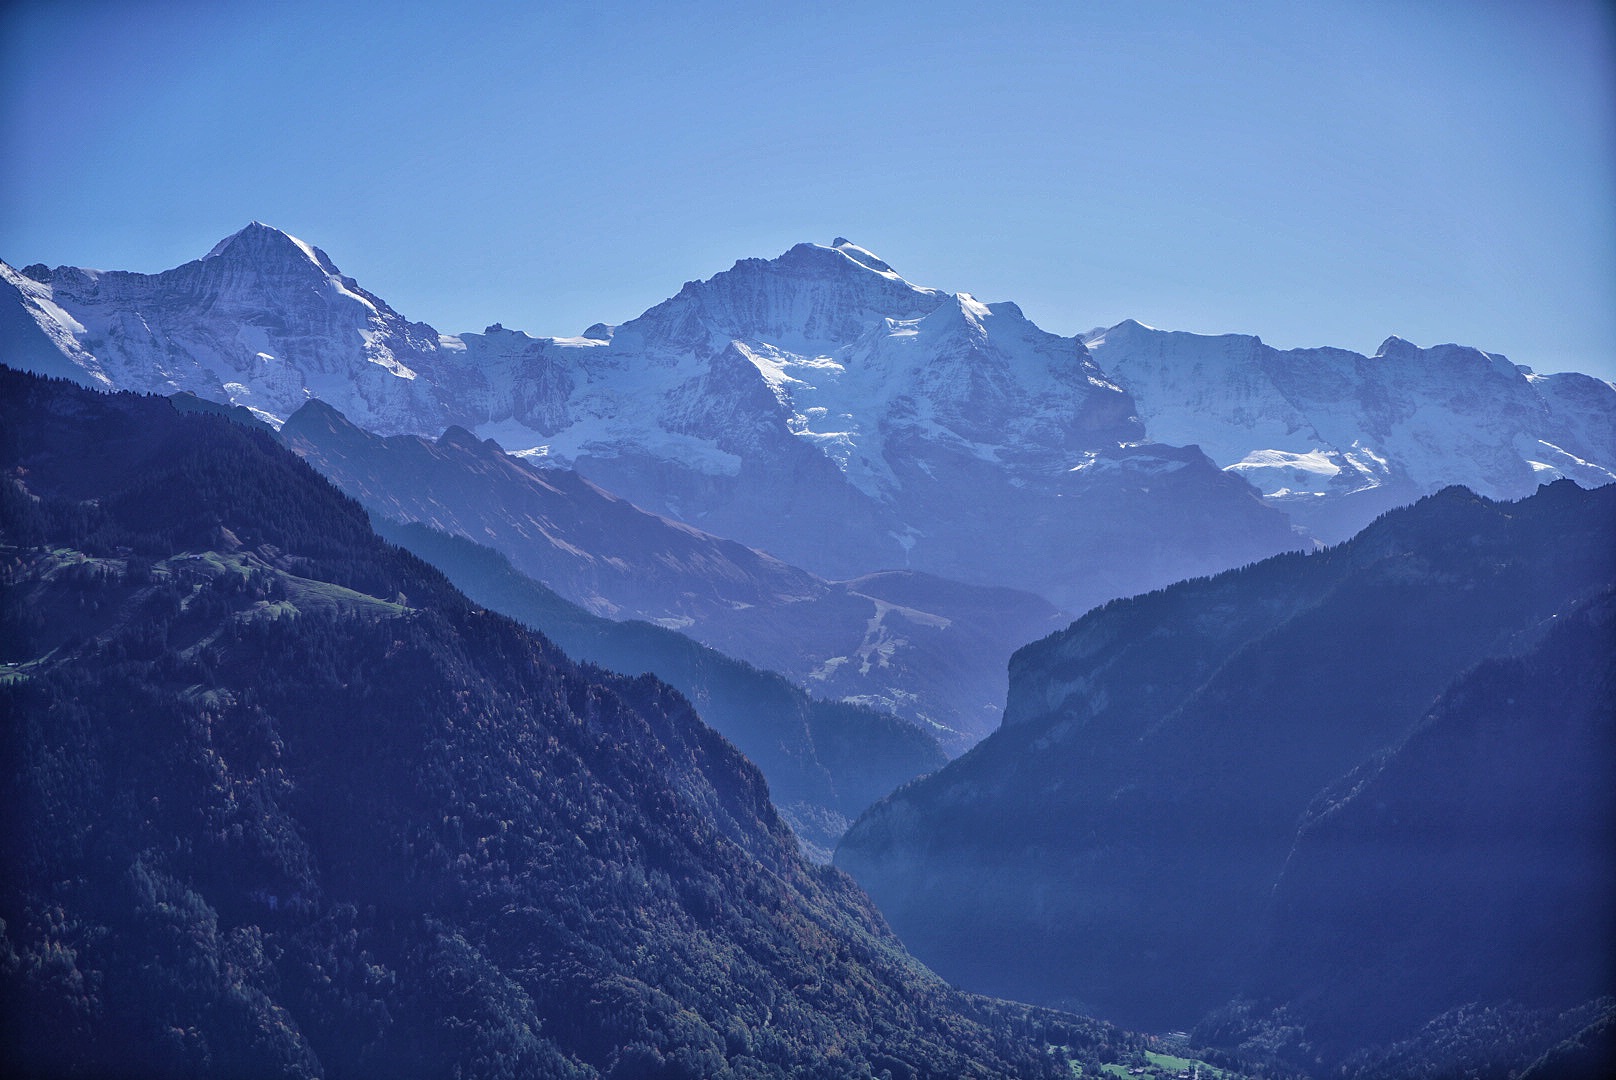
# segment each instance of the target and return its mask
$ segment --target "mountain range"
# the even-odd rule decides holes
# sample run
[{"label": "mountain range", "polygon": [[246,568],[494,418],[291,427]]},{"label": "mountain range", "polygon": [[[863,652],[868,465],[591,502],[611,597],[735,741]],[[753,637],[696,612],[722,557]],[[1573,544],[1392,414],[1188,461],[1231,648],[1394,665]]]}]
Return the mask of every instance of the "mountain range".
[{"label": "mountain range", "polygon": [[1538,375],[1494,355],[1453,345],[1421,350],[1392,337],[1373,358],[1338,349],[1275,351],[1253,337],[1164,333],[1131,321],[1072,339],[1043,332],[1014,306],[913,285],[877,256],[839,237],[830,245],[800,244],[772,260],[746,259],[620,325],[595,324],[576,337],[535,338],[500,327],[452,336],[407,319],[341,272],[319,248],[254,222],[194,262],[156,275],[1,265],[0,330],[18,365],[119,388],[196,395],[246,406],[279,423],[317,397],[369,432],[437,436],[455,424],[512,451],[567,466],[645,509],[750,545],[832,580],[898,567],[1035,592],[1067,612],[1299,546],[1285,515],[1328,542],[1346,538],[1382,511],[1452,483],[1509,499],[1561,474],[1587,484],[1607,482],[1616,468],[1616,387],[1585,375]]},{"label": "mountain range", "polygon": [[1195,442],[1221,466],[1244,477],[1312,534],[1328,542],[1344,541],[1381,513],[1455,482],[1492,499],[1518,499],[1531,494],[1539,484],[1563,476],[1590,488],[1616,480],[1616,386],[1578,373],[1538,374],[1499,355],[1451,344],[1422,349],[1393,336],[1372,357],[1333,348],[1277,350],[1248,335],[1207,336],[1158,330],[1130,321],[1083,336],[1091,356],[1132,393],[1148,430],[1159,440]]},{"label": "mountain range", "polygon": [[1271,1075],[1596,1075],[1615,1055],[1611,764],[1616,673],[1616,385],[1578,374],[1542,375],[1477,348],[1387,340],[1373,356],[1157,330],[1132,321],[1071,338],[1043,332],[1013,304],[918,286],[845,238],[739,262],[623,323],[547,338],[504,329],[450,335],[399,314],[310,244],[255,222],[195,261],[159,274],[0,265],[0,361],[56,380],[0,369],[0,766],[0,1031],[7,1060],[42,1074],[108,1071],[298,1075],[922,1076],[1114,1073],[1167,1046],[1062,1013],[980,999],[939,982],[897,940],[960,987],[1192,1035],[1227,1067]]},{"label": "mountain range", "polygon": [[1042,332],[1014,307],[913,285],[853,244],[799,245],[773,261],[745,260],[619,326],[596,325],[574,338],[533,338],[495,326],[480,334],[445,335],[406,319],[338,270],[323,251],[257,223],[226,239],[201,260],[155,275],[31,267],[5,273],[14,310],[4,325],[35,328],[14,350],[27,363],[48,345],[85,381],[166,394],[181,391],[246,406],[279,424],[312,397],[326,401],[366,431],[436,437],[456,424],[515,453],[566,466],[642,508],[743,543],[834,581],[891,569],[915,569],[966,582],[1024,589],[1074,613],[1102,600],[1250,560],[1300,543],[1283,515],[1264,506],[1251,488],[1194,450],[1148,443],[1131,398],[1096,368],[1079,341]]},{"label": "mountain range", "polygon": [[1373,359],[1336,349],[1278,351],[1251,337],[1164,333],[1131,321],[1074,339],[1042,332],[1014,306],[914,285],[855,243],[800,244],[773,260],[747,259],[619,326],[596,324],[577,337],[535,338],[500,327],[452,336],[400,315],[308,243],[254,222],[196,261],[156,275],[0,264],[0,347],[16,364],[99,386],[192,395],[251,409],[372,511],[445,529],[501,550],[522,570],[600,615],[653,620],[761,667],[782,672],[816,695],[865,704],[923,724],[956,754],[999,724],[1009,652],[1092,605],[1351,533],[1382,511],[1454,481],[1492,497],[1517,498],[1555,475],[1601,484],[1616,470],[1616,387],[1585,375],[1539,375],[1472,348],[1419,349],[1392,338]]}]

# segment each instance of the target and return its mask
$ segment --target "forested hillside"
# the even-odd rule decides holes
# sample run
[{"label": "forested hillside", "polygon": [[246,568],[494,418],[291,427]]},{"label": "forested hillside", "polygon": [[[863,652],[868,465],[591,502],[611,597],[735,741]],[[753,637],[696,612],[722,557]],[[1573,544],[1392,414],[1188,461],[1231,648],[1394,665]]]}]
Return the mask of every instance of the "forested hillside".
[{"label": "forested hillside", "polygon": [[756,771],[664,684],[576,666],[545,640],[464,600],[437,572],[373,535],[362,511],[266,436],[209,416],[182,416],[164,399],[110,396],[0,370],[5,594],[0,775],[0,1049],[10,1075],[423,1076],[1067,1076],[1051,1045],[1092,1052],[1124,1037],[1072,1017],[957,994],[909,958],[850,880],[801,860]]},{"label": "forested hillside", "polygon": [[1558,1014],[1616,989],[1609,845],[1616,813],[1611,795],[1613,625],[1603,596],[1616,582],[1616,485],[1587,492],[1563,479],[1516,503],[1497,503],[1456,487],[1384,516],[1352,540],[1315,555],[1288,555],[1105,606],[1015,655],[1005,726],[969,754],[876,804],[847,834],[836,860],[861,880],[915,953],[962,986],[1026,1000],[1057,1002],[1147,1029],[1186,1026],[1235,999],[1258,1002],[1262,1016],[1240,1040],[1255,1050],[1289,1041],[1305,1067],[1338,1061],[1351,1050],[1416,1038],[1422,1025],[1454,1010],[1517,1004]]},{"label": "forested hillside", "polygon": [[946,760],[934,740],[912,724],[858,705],[816,700],[778,674],[763,671],[708,648],[679,633],[644,622],[617,622],[590,614],[517,571],[503,556],[479,545],[420,526],[377,521],[378,533],[441,568],[468,597],[542,632],[571,656],[626,674],[650,671],[682,692],[708,722],[734,743],[768,777],[773,800],[817,861],[824,862],[853,817],[900,784],[941,766]]}]

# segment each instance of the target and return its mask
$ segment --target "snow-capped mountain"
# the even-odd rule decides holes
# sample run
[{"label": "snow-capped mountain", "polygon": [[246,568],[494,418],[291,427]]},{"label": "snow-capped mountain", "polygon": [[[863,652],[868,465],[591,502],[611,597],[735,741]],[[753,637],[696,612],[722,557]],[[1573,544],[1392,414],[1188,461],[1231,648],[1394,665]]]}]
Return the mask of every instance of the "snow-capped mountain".
[{"label": "snow-capped mountain", "polygon": [[[162,393],[188,391],[207,399],[243,405],[272,420],[282,420],[311,397],[338,402],[358,422],[382,428],[407,427],[445,412],[435,365],[439,351],[436,331],[423,323],[411,323],[338,270],[320,249],[256,221],[219,243],[203,258],[155,275],[34,265],[20,271],[0,264],[6,307],[7,350],[14,348],[11,333],[33,325],[63,356],[80,381],[104,387]],[[38,350],[38,336],[19,334],[15,348]],[[67,365],[57,365],[49,374],[69,374]],[[18,318],[13,304],[21,306],[29,321]]]},{"label": "snow-capped mountain", "polygon": [[799,244],[775,260],[744,260],[616,328],[596,327],[577,339],[526,339],[501,329],[458,339],[479,371],[504,365],[510,394],[477,430],[514,450],[565,463],[637,504],[761,548],[829,577],[848,577],[899,565],[981,584],[1005,584],[1039,593],[1070,610],[1294,545],[1288,525],[1199,453],[1148,444],[1128,393],[1104,377],[1078,342],[1041,331],[1015,307],[912,285],[869,252],[840,238],[830,246]]},{"label": "snow-capped mountain", "polygon": [[1616,480],[1616,386],[1581,374],[1538,375],[1497,355],[1451,344],[1422,349],[1392,337],[1372,357],[1336,348],[1278,351],[1247,335],[1208,336],[1155,330],[1131,321],[1072,340],[1041,331],[1014,306],[913,285],[869,251],[847,241],[798,245],[773,260],[746,259],[618,326],[595,325],[576,338],[533,337],[495,325],[480,334],[445,335],[402,316],[342,273],[320,249],[255,222],[192,263],[155,275],[1,265],[0,342],[15,365],[105,385],[242,403],[278,423],[312,397],[327,400],[368,431],[433,435],[458,424],[538,462],[566,465],[644,508],[759,548],[828,578],[845,579],[896,566],[1038,592],[1069,611],[1294,546],[1281,511],[1323,540],[1344,539],[1381,512],[1454,482],[1495,498],[1520,497],[1560,475],[1592,486]]},{"label": "snow-capped mountain", "polygon": [[576,338],[533,338],[495,326],[480,334],[446,336],[404,318],[342,274],[318,248],[254,223],[196,262],[156,275],[4,268],[17,305],[5,317],[8,355],[37,370],[43,357],[103,385],[168,393],[178,390],[244,405],[280,422],[309,398],[325,399],[370,431],[435,435],[455,423],[536,460],[564,464],[643,507],[770,552],[825,577],[845,579],[896,566],[1036,592],[1068,610],[1259,557],[1298,543],[1287,520],[1197,450],[1147,443],[1131,397],[1096,366],[1079,341],[1042,332],[1014,307],[912,285],[870,252],[846,241],[799,245],[774,260],[747,259],[617,327],[595,325]]},{"label": "snow-capped mountain", "polygon": [[1616,480],[1616,385],[1579,373],[1539,375],[1498,355],[1452,344],[1421,349],[1397,337],[1388,338],[1373,357],[1334,348],[1277,350],[1247,335],[1208,336],[1159,330],[1131,321],[1083,336],[1092,357],[1132,393],[1145,426],[1156,440],[1197,444],[1221,466],[1242,476],[1317,536],[1332,541],[1346,539],[1380,513],[1456,482],[1491,498],[1518,499],[1561,476],[1592,487]]}]

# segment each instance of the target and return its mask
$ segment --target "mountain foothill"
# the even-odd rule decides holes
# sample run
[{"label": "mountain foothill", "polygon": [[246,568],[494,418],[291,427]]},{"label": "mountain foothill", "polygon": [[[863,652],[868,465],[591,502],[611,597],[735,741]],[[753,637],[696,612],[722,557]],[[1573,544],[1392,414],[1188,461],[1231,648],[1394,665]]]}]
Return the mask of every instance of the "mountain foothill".
[{"label": "mountain foothill", "polygon": [[760,773],[668,684],[576,664],[546,639],[465,599],[438,571],[375,535],[364,512],[266,434],[153,397],[107,394],[0,370],[6,571],[0,803],[6,873],[0,899],[0,1039],[10,1075],[647,1077],[1068,1076],[1068,1056],[1120,1053],[1138,1038],[1069,1014],[984,999],[952,989],[908,956],[863,894],[842,872],[804,860]]}]

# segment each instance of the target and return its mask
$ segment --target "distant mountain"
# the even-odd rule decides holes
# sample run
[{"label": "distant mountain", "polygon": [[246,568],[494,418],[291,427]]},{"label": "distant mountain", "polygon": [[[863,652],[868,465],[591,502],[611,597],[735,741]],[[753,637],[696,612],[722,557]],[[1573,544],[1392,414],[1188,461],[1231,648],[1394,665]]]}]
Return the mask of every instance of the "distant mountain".
[{"label": "distant mountain", "polygon": [[706,721],[737,746],[768,780],[772,800],[815,862],[828,862],[835,844],[857,813],[905,782],[939,767],[947,760],[935,739],[918,727],[889,715],[852,704],[815,699],[780,675],[725,656],[673,630],[638,621],[620,622],[594,615],[516,570],[502,554],[421,525],[376,521],[377,532],[441,569],[469,598],[541,632],[573,658],[628,675],[651,672],[689,698]]},{"label": "distant mountain", "polygon": [[813,601],[829,591],[825,581],[761,552],[647,512],[563,468],[535,468],[456,426],[434,439],[417,436],[382,437],[367,432],[325,402],[311,401],[295,412],[279,430],[284,443],[348,493],[379,514],[494,543],[516,559],[523,569],[596,614],[682,626],[737,607]]},{"label": "distant mountain", "polygon": [[1006,663],[1014,649],[1061,626],[1068,618],[1038,597],[1012,590],[963,585],[910,571],[894,571],[833,583],[757,551],[639,509],[564,468],[535,466],[455,427],[436,440],[404,435],[385,438],[362,431],[325,403],[311,401],[286,421],[281,440],[379,516],[418,522],[481,542],[505,554],[524,572],[598,615],[654,621],[764,669],[782,672],[821,697],[869,705],[925,726],[957,754],[998,725],[1007,684]]},{"label": "distant mountain", "polygon": [[805,863],[769,802],[762,777],[663,683],[576,666],[542,638],[467,602],[435,571],[371,533],[364,513],[271,439],[211,415],[180,415],[167,400],[98,394],[0,369],[0,556],[7,576],[0,621],[0,1057],[7,1075],[648,1077],[1071,1076],[1070,1057],[1130,1039],[1076,1018],[973,998],[952,990],[911,960],[844,874]]},{"label": "distant mountain", "polygon": [[913,285],[862,248],[842,240],[830,246],[800,244],[773,260],[748,259],[706,281],[688,283],[677,295],[622,326],[595,329],[579,339],[534,339],[498,329],[458,338],[479,371],[513,372],[509,402],[473,427],[506,446],[565,463],[640,506],[761,548],[826,577],[843,579],[892,568],[916,569],[960,581],[1025,589],[1073,612],[1107,597],[1255,558],[1297,544],[1286,523],[1197,452],[1146,444],[1130,398],[1089,361],[1079,343],[1040,331],[1012,304],[990,304]]},{"label": "distant mountain", "polygon": [[[1590,859],[1612,827],[1608,778],[1612,720],[1608,659],[1616,647],[1606,604],[1585,605],[1616,582],[1616,486],[1587,492],[1562,479],[1520,503],[1495,503],[1456,487],[1384,516],[1351,541],[1314,555],[1288,555],[1106,606],[1015,655],[1004,727],[952,765],[891,795],[858,820],[836,852],[916,953],[960,985],[1030,1001],[1060,1001],[1145,1028],[1183,1027],[1234,997],[1261,989],[1342,1038],[1389,1043],[1443,1009],[1494,998],[1535,953],[1548,967],[1510,992],[1564,1008],[1598,991],[1590,965],[1610,976],[1610,937],[1590,929],[1594,914],[1609,928],[1616,901]],[[1588,889],[1563,919],[1525,894],[1558,897]],[[1532,845],[1579,815],[1585,828],[1534,854]],[[1489,703],[1488,694],[1520,684],[1516,704]],[[1271,934],[1284,962],[1260,959]],[[1559,876],[1549,872],[1556,853],[1568,856]],[[1494,831],[1499,813],[1523,816]],[[1544,635],[1561,622],[1581,630]]]},{"label": "distant mountain", "polygon": [[1252,482],[1270,501],[1327,542],[1346,539],[1382,512],[1451,484],[1461,484],[1489,498],[1520,499],[1552,479],[1565,476],[1588,488],[1616,481],[1616,385],[1576,373],[1540,375],[1496,355],[1452,344],[1422,349],[1393,336],[1372,357],[1334,348],[1277,350],[1248,335],[1207,336],[1153,329],[1131,320],[1084,336],[1089,353],[1108,375],[1131,392],[1147,430],[1159,441],[1197,444],[1218,464]]},{"label": "distant mountain", "polygon": [[285,420],[310,397],[327,401],[368,431],[435,435],[456,424],[512,450],[566,465],[644,508],[764,550],[830,579],[901,568],[1034,592],[1067,611],[1298,545],[1285,519],[1196,450],[1148,443],[1131,398],[1094,364],[1079,341],[1045,333],[1014,307],[912,285],[867,251],[842,239],[829,246],[801,244],[773,260],[747,259],[617,327],[596,325],[577,338],[531,338],[493,325],[483,334],[445,335],[405,319],[339,272],[319,249],[256,223],[220,243],[206,258],[154,276],[57,268],[0,269],[12,297],[0,326],[18,363],[77,371],[85,381],[161,393],[188,391]]},{"label": "distant mountain", "polygon": [[430,369],[438,353],[438,333],[424,323],[411,323],[338,271],[323,252],[274,228],[254,223],[220,242],[205,257],[157,275],[34,265],[20,271],[0,265],[0,306],[8,310],[0,325],[8,334],[4,359],[28,368],[47,342],[62,359],[44,374],[69,375],[90,385],[167,394],[186,390],[207,399],[242,405],[279,422],[311,397],[342,402],[346,412],[367,426],[388,427],[420,415],[445,415]]},{"label": "distant mountain", "polygon": [[1131,320],[1070,340],[1039,330],[1014,306],[916,286],[855,243],[800,244],[774,260],[746,259],[619,326],[596,324],[576,338],[533,338],[495,324],[481,334],[446,335],[406,319],[340,272],[320,249],[255,222],[192,263],[155,275],[0,265],[0,345],[12,364],[107,386],[197,396],[247,406],[278,423],[316,397],[375,433],[435,435],[456,424],[509,449],[566,465],[641,506],[765,550],[831,579],[905,566],[964,581],[1029,589],[1070,611],[1296,546],[1279,517],[1252,505],[1238,478],[1253,483],[1268,503],[1328,542],[1347,538],[1381,512],[1457,482],[1493,498],[1518,498],[1559,475],[1593,487],[1616,478],[1616,385],[1579,374],[1538,375],[1499,356],[1452,344],[1423,349],[1390,337],[1373,358],[1336,348],[1279,351],[1245,335],[1208,336],[1151,329]]}]

